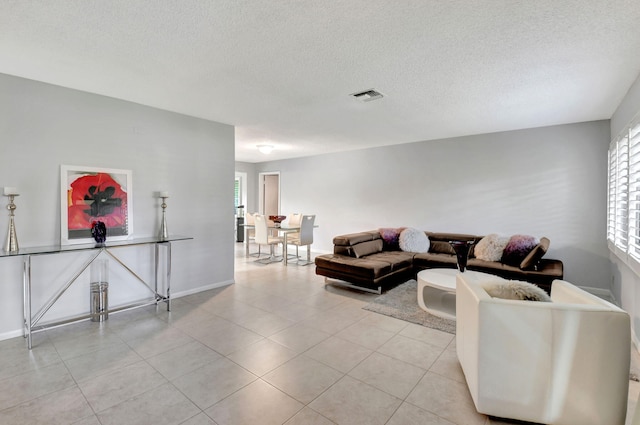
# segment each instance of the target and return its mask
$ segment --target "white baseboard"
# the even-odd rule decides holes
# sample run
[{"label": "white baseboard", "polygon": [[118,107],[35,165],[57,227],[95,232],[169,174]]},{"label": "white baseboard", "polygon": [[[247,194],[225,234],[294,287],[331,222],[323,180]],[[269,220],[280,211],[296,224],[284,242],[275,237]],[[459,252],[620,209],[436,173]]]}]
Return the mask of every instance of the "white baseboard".
[{"label": "white baseboard", "polygon": [[17,337],[22,336],[23,336],[23,331],[21,330],[13,330],[8,332],[2,333],[0,335],[0,341]]},{"label": "white baseboard", "polygon": [[[233,280],[229,280],[227,281],[219,282],[201,287],[185,291],[177,292],[171,295],[171,299],[176,299],[185,296],[201,292],[208,290],[222,287],[230,285],[236,282]],[[17,337],[23,336],[23,329],[18,329],[5,332],[0,334],[0,341]]]},{"label": "white baseboard", "polygon": [[201,292],[212,289],[214,289],[230,285],[235,283],[235,280],[232,279],[227,281],[219,282],[210,285],[204,286],[189,290],[185,291],[178,292],[171,295],[171,299],[174,299]]}]

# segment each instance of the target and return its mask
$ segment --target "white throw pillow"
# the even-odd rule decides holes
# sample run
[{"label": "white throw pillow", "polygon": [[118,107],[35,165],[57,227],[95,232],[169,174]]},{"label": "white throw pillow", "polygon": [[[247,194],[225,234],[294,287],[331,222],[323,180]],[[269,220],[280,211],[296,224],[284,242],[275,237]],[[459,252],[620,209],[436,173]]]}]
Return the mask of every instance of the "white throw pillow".
[{"label": "white throw pillow", "polygon": [[550,302],[551,300],[550,296],[541,288],[531,283],[522,281],[510,280],[499,280],[495,281],[489,281],[481,283],[481,285],[486,292],[492,297],[497,298],[515,300],[540,301]]},{"label": "white throw pillow", "polygon": [[476,245],[474,249],[474,254],[477,259],[488,261],[501,261],[504,249],[508,243],[510,238],[509,236],[502,236],[495,234],[490,234],[481,239]]},{"label": "white throw pillow", "polygon": [[406,228],[400,233],[399,240],[399,246],[402,251],[422,253],[429,252],[430,242],[425,232],[414,228]]}]

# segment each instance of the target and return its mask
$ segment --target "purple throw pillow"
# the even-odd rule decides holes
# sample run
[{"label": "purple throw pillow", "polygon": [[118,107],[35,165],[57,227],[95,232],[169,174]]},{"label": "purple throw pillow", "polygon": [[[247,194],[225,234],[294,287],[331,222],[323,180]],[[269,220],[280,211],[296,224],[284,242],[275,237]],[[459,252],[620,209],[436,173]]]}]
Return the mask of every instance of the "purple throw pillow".
[{"label": "purple throw pillow", "polygon": [[534,236],[526,235],[512,235],[503,251],[502,260],[501,258],[502,263],[513,266],[519,266],[525,257],[538,245],[539,241]]},{"label": "purple throw pillow", "polygon": [[384,242],[384,248],[387,250],[399,250],[399,238],[401,231],[405,229],[404,227],[400,228],[380,228],[379,231],[382,238]]}]

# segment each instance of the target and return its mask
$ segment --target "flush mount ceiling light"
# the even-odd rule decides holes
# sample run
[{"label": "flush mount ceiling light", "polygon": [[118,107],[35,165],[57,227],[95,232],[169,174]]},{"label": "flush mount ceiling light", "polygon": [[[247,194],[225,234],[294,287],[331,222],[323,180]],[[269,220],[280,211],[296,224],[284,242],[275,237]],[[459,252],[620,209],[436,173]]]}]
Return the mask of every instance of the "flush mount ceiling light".
[{"label": "flush mount ceiling light", "polygon": [[274,147],[273,145],[257,145],[258,150],[262,153],[265,154],[269,154],[273,151]]},{"label": "flush mount ceiling light", "polygon": [[354,98],[363,102],[366,102],[375,100],[380,99],[384,97],[381,93],[373,89],[368,90],[351,94],[350,96],[354,97]]}]

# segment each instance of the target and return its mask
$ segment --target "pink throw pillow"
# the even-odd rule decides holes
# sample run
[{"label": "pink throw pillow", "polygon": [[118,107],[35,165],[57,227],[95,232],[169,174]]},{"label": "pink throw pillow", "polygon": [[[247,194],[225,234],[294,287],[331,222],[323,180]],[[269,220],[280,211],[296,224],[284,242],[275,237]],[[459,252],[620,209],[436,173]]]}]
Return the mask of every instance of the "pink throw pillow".
[{"label": "pink throw pillow", "polygon": [[400,228],[380,228],[379,231],[382,238],[384,242],[384,248],[387,250],[399,250],[399,239],[400,233],[406,228],[402,227]]},{"label": "pink throw pillow", "polygon": [[504,249],[501,261],[505,264],[519,267],[519,266],[527,255],[538,245],[539,241],[534,236],[526,235],[512,235]]}]

